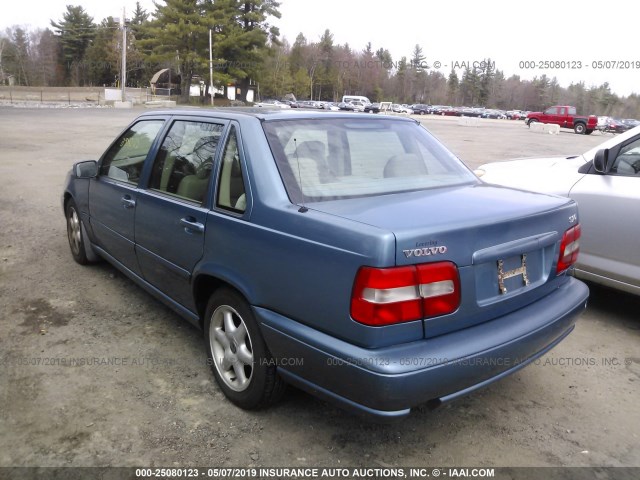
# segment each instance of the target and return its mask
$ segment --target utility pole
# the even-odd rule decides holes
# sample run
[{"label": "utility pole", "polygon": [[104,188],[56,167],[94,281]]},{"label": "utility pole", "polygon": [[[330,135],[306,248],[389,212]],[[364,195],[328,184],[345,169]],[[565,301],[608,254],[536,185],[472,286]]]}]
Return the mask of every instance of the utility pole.
[{"label": "utility pole", "polygon": [[120,21],[120,25],[122,30],[122,59],[121,74],[122,102],[126,102],[126,52],[127,48],[126,45],[127,35],[126,30],[125,11],[125,7],[123,7],[122,16]]},{"label": "utility pole", "polygon": [[212,29],[209,29],[209,59],[210,81],[210,88],[211,102],[211,106],[214,106],[214,102],[213,79],[213,71],[212,48]]}]

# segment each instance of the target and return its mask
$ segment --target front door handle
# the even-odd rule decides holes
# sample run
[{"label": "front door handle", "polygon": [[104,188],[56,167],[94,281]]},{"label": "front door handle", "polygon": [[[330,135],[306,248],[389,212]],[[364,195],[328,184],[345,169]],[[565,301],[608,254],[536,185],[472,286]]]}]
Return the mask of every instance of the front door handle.
[{"label": "front door handle", "polygon": [[121,202],[124,208],[126,209],[130,209],[135,207],[136,203],[129,195],[126,195],[121,198]]},{"label": "front door handle", "polygon": [[205,228],[204,224],[197,222],[196,218],[190,217],[185,217],[180,220],[181,225],[185,226],[185,231],[188,233],[203,233]]}]

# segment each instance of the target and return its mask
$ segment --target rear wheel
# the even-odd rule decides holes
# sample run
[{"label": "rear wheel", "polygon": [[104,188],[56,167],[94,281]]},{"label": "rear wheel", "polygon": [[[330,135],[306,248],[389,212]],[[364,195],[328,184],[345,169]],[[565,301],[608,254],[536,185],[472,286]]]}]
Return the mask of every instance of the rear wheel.
[{"label": "rear wheel", "polygon": [[586,131],[586,127],[584,123],[576,123],[574,126],[574,132],[577,134],[585,134]]},{"label": "rear wheel", "polygon": [[276,372],[276,364],[265,343],[251,309],[243,297],[236,292],[225,288],[215,292],[210,299],[206,311],[204,330],[208,356],[212,370],[218,384],[227,398],[240,407],[246,409],[256,409],[265,407],[277,401],[285,390],[285,383]]}]

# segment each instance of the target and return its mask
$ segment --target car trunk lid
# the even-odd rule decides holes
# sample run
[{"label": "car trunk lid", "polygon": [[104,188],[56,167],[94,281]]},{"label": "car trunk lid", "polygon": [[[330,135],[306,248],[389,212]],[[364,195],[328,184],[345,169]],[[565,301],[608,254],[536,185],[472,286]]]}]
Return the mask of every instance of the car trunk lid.
[{"label": "car trunk lid", "polygon": [[[549,293],[554,287],[556,263],[562,236],[577,220],[577,208],[570,199],[481,184],[453,187],[385,196],[377,199],[372,198],[314,204],[312,208],[394,232],[396,240],[395,263],[399,266],[445,261],[455,262],[460,276],[461,302],[459,309],[452,314],[425,320],[425,336],[433,336],[479,323],[522,307]],[[392,265],[372,265],[379,268]]]}]

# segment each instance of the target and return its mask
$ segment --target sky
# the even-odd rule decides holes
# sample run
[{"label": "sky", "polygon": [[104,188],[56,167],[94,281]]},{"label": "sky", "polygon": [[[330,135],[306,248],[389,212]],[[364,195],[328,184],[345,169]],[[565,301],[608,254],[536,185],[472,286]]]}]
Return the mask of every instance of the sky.
[{"label": "sky", "polygon": [[[317,41],[327,28],[333,34],[334,44],[349,44],[353,50],[362,50],[370,41],[374,50],[381,48],[389,50],[395,62],[405,55],[410,60],[415,45],[420,44],[428,65],[447,76],[453,67],[461,77],[465,65],[490,58],[507,77],[514,74],[526,80],[545,74],[550,78],[556,77],[563,87],[582,81],[589,87],[608,82],[613,92],[623,96],[640,92],[640,54],[635,26],[626,19],[636,17],[628,3],[617,3],[614,9],[601,1],[537,0],[533,2],[506,0],[397,0],[390,2],[376,2],[369,0],[281,0],[280,11],[283,17],[271,21],[280,28],[282,36],[292,44],[299,33],[303,33],[308,41]],[[120,4],[103,0],[25,0],[6,3],[0,10],[0,31],[15,25],[33,28],[47,28],[51,20],[60,20],[67,4],[80,5],[98,22],[108,16],[120,17],[123,6],[130,12],[135,8],[135,0],[121,0]],[[140,0],[141,5],[150,12],[156,11],[152,0]]]}]

